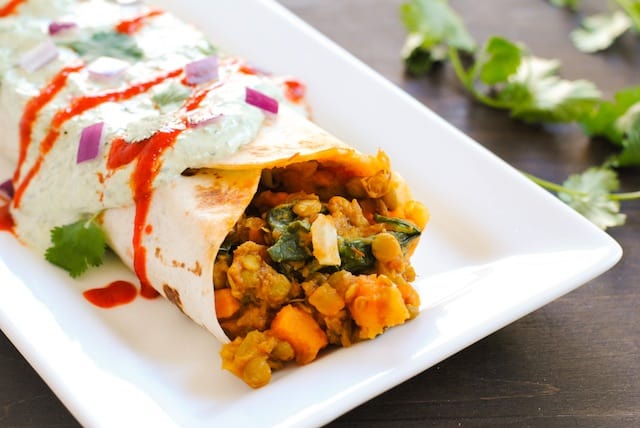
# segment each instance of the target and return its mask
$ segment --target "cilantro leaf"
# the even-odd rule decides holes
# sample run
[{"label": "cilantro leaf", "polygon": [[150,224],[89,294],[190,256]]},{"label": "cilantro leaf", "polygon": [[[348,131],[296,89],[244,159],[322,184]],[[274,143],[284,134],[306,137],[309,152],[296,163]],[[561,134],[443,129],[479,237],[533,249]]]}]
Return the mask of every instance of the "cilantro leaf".
[{"label": "cilantro leaf", "polygon": [[640,86],[622,90],[615,94],[612,102],[601,102],[596,109],[582,120],[581,124],[586,133],[592,137],[600,136],[621,147],[623,151],[609,159],[607,164],[614,167],[627,166],[640,166]]},{"label": "cilantro leaf", "polygon": [[157,106],[162,107],[167,106],[172,104],[181,103],[188,98],[191,92],[188,88],[180,84],[175,82],[171,82],[171,83],[158,92],[154,96],[153,94],[152,100]]},{"label": "cilantro leaf", "polygon": [[485,44],[477,62],[478,72],[481,81],[488,85],[493,85],[505,82],[517,71],[522,61],[523,50],[520,46],[502,37],[491,37]]},{"label": "cilantro leaf", "polygon": [[73,50],[79,55],[88,60],[91,60],[101,56],[105,56],[134,61],[142,59],[144,54],[136,42],[131,36],[113,31],[100,31],[90,35],[89,37],[69,42],[62,43],[62,45]]},{"label": "cilantro leaf", "polygon": [[411,0],[401,5],[400,11],[401,19],[409,33],[402,51],[402,55],[408,71],[414,74],[427,72],[433,64],[444,61],[447,57],[449,47],[464,51],[471,52],[475,51],[475,42],[454,10],[450,8],[446,0]]},{"label": "cilantro leaf", "polygon": [[632,22],[633,26],[636,31],[640,31],[640,0],[616,0],[617,5],[624,10],[624,12],[628,15]]},{"label": "cilantro leaf", "polygon": [[619,10],[608,14],[598,14],[585,18],[582,23],[582,27],[572,31],[570,36],[577,49],[583,52],[591,53],[603,50],[612,45],[615,40],[629,29],[632,25],[632,21],[627,14]]},{"label": "cilantro leaf", "polygon": [[[476,99],[485,105],[496,108],[510,110],[512,116],[527,122],[571,122],[578,121],[588,115],[601,101],[600,92],[593,83],[585,80],[568,81],[559,76],[559,62],[535,57],[525,53],[525,47],[500,37],[493,37],[488,40],[474,64],[469,70],[464,70],[456,50],[450,53],[451,62],[460,80]],[[484,93],[482,85],[490,86],[488,94]]]},{"label": "cilantro leaf", "polygon": [[51,232],[51,240],[53,245],[46,250],[45,257],[48,261],[68,271],[73,278],[77,277],[86,271],[89,265],[94,266],[98,266],[102,264],[106,246],[106,241],[103,231],[91,220],[81,220],[74,223],[63,226],[55,227]]},{"label": "cilantro leaf", "polygon": [[[618,120],[619,127],[624,127],[625,138],[622,141],[622,150],[619,154],[615,155],[608,161],[610,165],[615,167],[636,166],[640,166],[640,102],[631,108],[629,113],[626,114]],[[629,121],[627,125],[627,120]]]},{"label": "cilantro leaf", "polygon": [[616,172],[608,168],[592,167],[580,174],[571,175],[563,184],[565,191],[558,192],[558,197],[592,222],[602,229],[623,225],[626,220],[626,216],[620,212],[620,202],[610,198],[610,193],[619,189],[619,183]]},{"label": "cilantro leaf", "polygon": [[577,10],[579,6],[580,2],[580,0],[550,0],[550,3],[556,6],[561,7],[565,7],[569,8],[573,10]]},{"label": "cilantro leaf", "polygon": [[570,122],[577,121],[586,116],[600,102],[601,96],[600,92],[593,83],[585,80],[570,81],[560,78],[557,74],[559,70],[559,62],[526,55],[522,60],[517,72],[510,77],[508,84],[497,96],[501,103],[511,110],[512,116],[528,122]]},{"label": "cilantro leaf", "polygon": [[[620,125],[619,118],[623,117],[628,112],[636,109],[635,105],[640,105],[640,86],[627,88],[616,93],[612,102],[601,102],[591,114],[583,118],[581,124],[586,133],[591,136],[601,136],[616,144],[621,145],[626,131]],[[628,119],[622,123],[632,123]]]}]

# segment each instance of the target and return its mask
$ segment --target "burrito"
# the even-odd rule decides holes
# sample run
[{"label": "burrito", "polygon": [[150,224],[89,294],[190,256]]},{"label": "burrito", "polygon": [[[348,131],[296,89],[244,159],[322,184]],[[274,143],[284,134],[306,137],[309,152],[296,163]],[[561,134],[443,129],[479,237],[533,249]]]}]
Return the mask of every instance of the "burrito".
[{"label": "burrito", "polygon": [[410,284],[416,278],[410,260],[429,215],[423,204],[414,200],[406,182],[392,170],[386,153],[363,154],[311,122],[303,83],[291,77],[270,74],[213,46],[200,32],[163,11],[140,2],[28,0],[11,2],[0,9],[0,124],[5,131],[0,150],[16,169],[4,187],[11,187],[10,211],[16,238],[74,276],[82,273],[87,265],[100,265],[101,254],[93,254],[101,241],[136,273],[143,297],[161,295],[222,342],[222,366],[255,388],[269,383],[273,371],[291,362],[309,364],[327,346],[346,346],[372,338],[419,315],[420,297]]}]

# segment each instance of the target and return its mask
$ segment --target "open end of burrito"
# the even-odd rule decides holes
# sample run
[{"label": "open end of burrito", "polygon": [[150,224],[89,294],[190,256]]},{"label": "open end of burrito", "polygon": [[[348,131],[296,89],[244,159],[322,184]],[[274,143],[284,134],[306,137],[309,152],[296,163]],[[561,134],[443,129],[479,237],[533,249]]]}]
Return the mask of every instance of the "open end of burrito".
[{"label": "open end of burrito", "polygon": [[[405,322],[418,314],[419,295],[409,284],[416,276],[408,260],[428,219],[428,213],[422,205],[407,198],[402,180],[385,168],[365,176],[334,161],[305,161],[284,167],[263,170],[257,191],[250,204],[224,241],[216,257],[213,271],[216,315],[224,331],[233,342],[224,345],[221,353],[224,366],[254,388],[269,383],[272,371],[291,359],[303,365],[315,359],[319,351],[329,345],[348,346],[357,341],[374,338],[388,328]],[[377,158],[387,160],[381,152]]]}]

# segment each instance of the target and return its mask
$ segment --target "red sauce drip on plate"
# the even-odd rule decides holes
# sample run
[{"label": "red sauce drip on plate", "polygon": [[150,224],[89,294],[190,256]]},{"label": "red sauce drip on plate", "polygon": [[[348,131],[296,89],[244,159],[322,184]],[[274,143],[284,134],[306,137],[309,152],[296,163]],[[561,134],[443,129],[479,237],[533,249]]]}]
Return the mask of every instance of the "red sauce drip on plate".
[{"label": "red sauce drip on plate", "polygon": [[14,197],[14,206],[18,208],[25,190],[38,172],[46,156],[54,146],[60,134],[60,129],[62,125],[72,118],[104,103],[109,102],[123,101],[132,98],[145,92],[168,79],[179,76],[183,72],[183,68],[179,68],[150,80],[133,85],[121,90],[116,90],[104,92],[96,95],[92,95],[75,98],[69,106],[56,112],[51,122],[51,125],[47,134],[40,144],[40,154],[31,168],[27,173],[21,183],[17,186]]},{"label": "red sauce drip on plate", "polygon": [[156,16],[160,15],[164,13],[162,10],[154,9],[144,14],[134,18],[128,20],[124,20],[117,24],[115,28],[117,32],[129,35],[131,35],[135,33],[141,29],[147,19]]},{"label": "red sauce drip on plate", "polygon": [[18,183],[20,176],[20,170],[25,159],[31,139],[33,126],[36,119],[39,113],[42,109],[48,103],[63,89],[66,84],[70,74],[81,70],[85,66],[82,64],[70,66],[63,69],[53,77],[53,79],[41,90],[39,94],[28,101],[20,121],[20,148],[17,168],[14,174],[13,180]]},{"label": "red sauce drip on plate", "polygon": [[26,2],[26,0],[10,0],[7,4],[1,7],[0,8],[0,17],[5,17],[10,15],[16,12],[18,7],[22,4]]},{"label": "red sauce drip on plate", "polygon": [[88,301],[97,306],[103,308],[110,308],[132,302],[135,298],[137,294],[137,288],[128,281],[117,280],[104,287],[87,290],[82,294]]}]

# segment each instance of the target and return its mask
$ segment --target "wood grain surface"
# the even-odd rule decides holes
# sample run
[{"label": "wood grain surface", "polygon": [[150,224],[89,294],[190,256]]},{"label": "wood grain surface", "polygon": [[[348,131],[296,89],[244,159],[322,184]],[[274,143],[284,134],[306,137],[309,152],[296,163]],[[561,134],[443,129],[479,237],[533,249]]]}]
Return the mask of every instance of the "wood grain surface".
[{"label": "wood grain surface", "polygon": [[[489,336],[443,362],[335,420],[330,426],[387,427],[493,427],[497,426],[550,427],[640,427],[640,202],[630,202],[622,206],[628,216],[627,225],[608,231],[624,247],[624,257],[616,267],[577,290]],[[607,142],[588,140],[576,125],[531,126],[510,119],[507,114],[478,105],[467,97],[449,67],[442,67],[429,77],[416,79],[405,76],[399,54],[405,34],[398,17],[399,0],[280,0],[288,8],[423,103],[515,167],[553,181],[563,181],[568,175],[602,162],[611,151]],[[640,84],[640,35],[627,34],[609,51],[595,55],[580,54],[568,40],[568,32],[578,25],[580,16],[553,7],[543,0],[451,0],[451,5],[460,13],[476,40],[483,42],[489,35],[502,35],[524,43],[539,57],[562,59],[564,77],[572,79],[584,78],[593,81],[608,97],[621,88]],[[69,427],[78,424],[5,337],[0,336],[0,427]],[[640,171],[636,168],[622,171],[623,190],[640,190]],[[584,0],[584,12],[602,11],[606,2]]]}]

